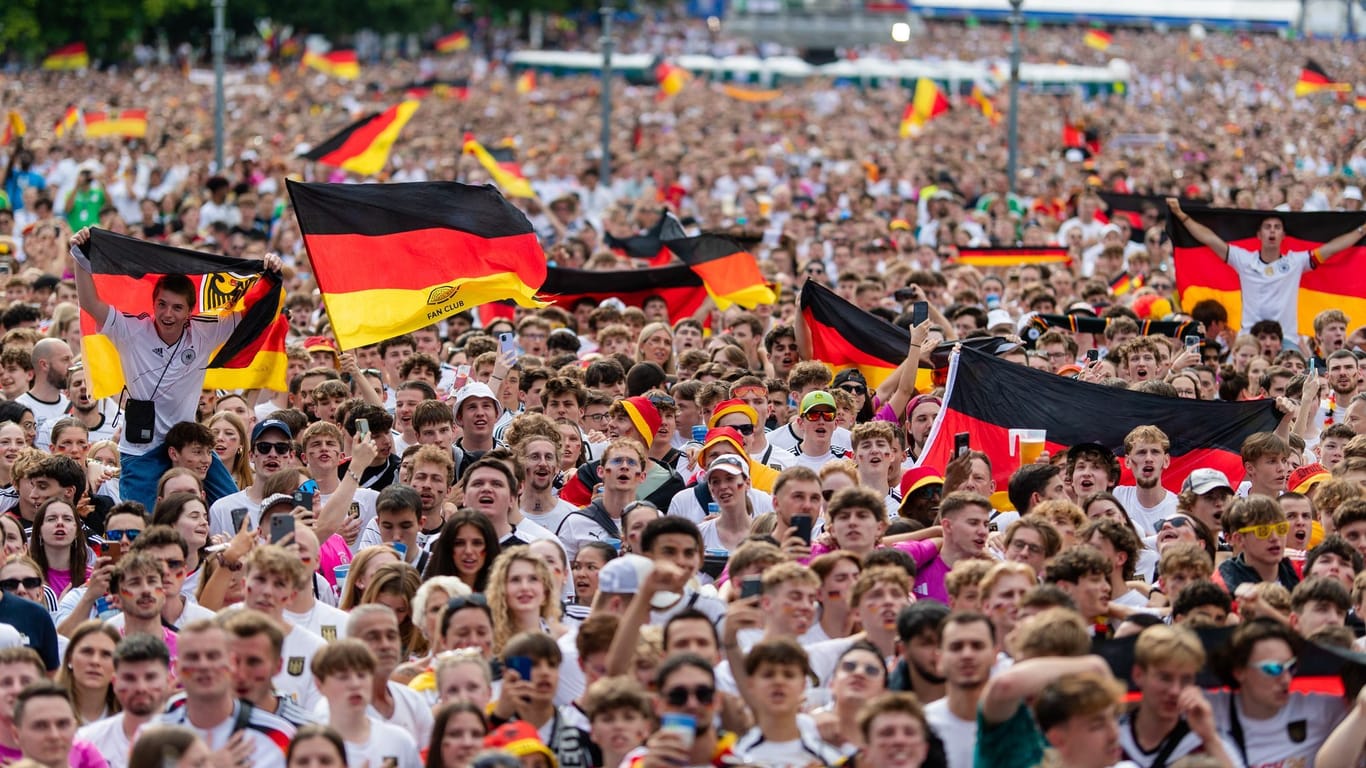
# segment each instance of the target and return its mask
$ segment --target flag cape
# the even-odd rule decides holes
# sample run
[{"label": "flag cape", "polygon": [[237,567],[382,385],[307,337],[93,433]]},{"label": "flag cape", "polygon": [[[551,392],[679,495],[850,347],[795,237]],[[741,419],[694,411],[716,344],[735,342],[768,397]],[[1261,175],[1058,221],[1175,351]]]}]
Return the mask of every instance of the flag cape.
[{"label": "flag cape", "polygon": [[504,166],[479,142],[470,133],[464,136],[464,153],[473,155],[500,190],[509,197],[528,198],[536,198],[537,196],[529,181],[517,171],[511,170]]},{"label": "flag cape", "polygon": [[1009,248],[960,248],[956,259],[957,263],[987,268],[996,267],[1006,267],[1027,264],[1070,264],[1070,259],[1065,248],[1059,247],[1013,247]]},{"label": "flag cape", "polygon": [[922,465],[943,469],[951,458],[956,433],[969,432],[973,449],[985,452],[990,459],[997,487],[1004,489],[1020,460],[1010,455],[1009,428],[1047,429],[1047,449],[1053,455],[1079,443],[1097,443],[1122,456],[1125,436],[1138,425],[1156,425],[1171,441],[1171,465],[1163,475],[1164,486],[1176,492],[1191,470],[1208,466],[1222,471],[1236,487],[1245,474],[1239,452],[1244,439],[1256,432],[1275,430],[1280,419],[1271,400],[1232,403],[1184,400],[1092,384],[1002,360],[967,348],[950,362],[944,403],[920,459]]},{"label": "flag cape", "polygon": [[[164,274],[187,274],[197,289],[196,312],[207,315],[233,311],[244,313],[237,329],[214,354],[205,378],[205,389],[236,389],[267,388],[279,391],[287,390],[285,340],[289,326],[283,311],[284,292],[278,280],[262,277],[260,260],[238,259],[150,243],[95,228],[85,252],[90,258],[95,284],[101,299],[118,310],[133,315],[152,312],[152,291],[157,280]],[[100,320],[81,312],[83,358],[91,375],[92,396],[99,398],[117,396],[125,384],[119,355],[110,338],[97,332]]]},{"label": "flag cape", "polygon": [[27,125],[18,111],[12,110],[8,110],[6,117],[5,124],[3,133],[0,137],[0,145],[7,145],[14,139],[25,136],[27,132]]},{"label": "flag cape", "polygon": [[665,243],[669,240],[681,239],[687,236],[677,218],[666,209],[662,209],[660,218],[646,233],[618,239],[609,233],[605,235],[604,242],[611,249],[634,259],[646,260],[653,266],[662,266],[672,261],[672,252],[668,250]]},{"label": "flag cape", "polygon": [[354,80],[360,76],[360,68],[356,52],[352,50],[337,50],[322,54],[318,54],[311,52],[305,52],[302,58],[303,65],[337,78],[345,80]]},{"label": "flag cape", "polygon": [[718,308],[724,310],[736,303],[750,310],[760,304],[775,303],[776,298],[766,282],[753,255],[737,242],[723,235],[703,234],[696,237],[665,240],[666,247],[681,258],[703,281],[708,293]]},{"label": "flag cape", "polygon": [[676,264],[657,268],[608,271],[584,270],[554,267],[548,268],[546,278],[538,297],[572,312],[574,305],[585,299],[598,303],[609,298],[619,299],[627,306],[642,307],[647,299],[658,296],[666,302],[671,323],[691,316],[702,306],[707,294],[703,279],[685,264]]},{"label": "flag cape", "polygon": [[929,78],[920,78],[917,82],[912,100],[903,113],[898,134],[904,139],[918,134],[930,120],[948,111],[951,106],[944,92]]},{"label": "flag cape", "polygon": [[1352,88],[1350,83],[1337,81],[1330,77],[1320,65],[1313,60],[1308,60],[1302,69],[1294,88],[1294,95],[1298,97],[1327,92],[1342,93],[1350,92]]},{"label": "flag cape", "polygon": [[[1280,217],[1285,226],[1284,251],[1312,251],[1325,242],[1366,222],[1366,212],[1305,213],[1201,208],[1183,209],[1229,243],[1256,251],[1259,247],[1257,232],[1262,220],[1270,216]],[[1339,308],[1350,317],[1366,318],[1366,249],[1359,243],[1334,255],[1328,261],[1305,273],[1301,279],[1298,301],[1299,327],[1282,329],[1285,334],[1313,334],[1312,318],[1326,309]],[[1203,299],[1216,299],[1228,310],[1230,327],[1242,328],[1240,282],[1234,269],[1192,237],[1187,229],[1173,218],[1167,224],[1173,241],[1177,286],[1183,307],[1190,308]]]},{"label": "flag cape", "polygon": [[781,95],[781,91],[774,89],[752,89],[730,84],[723,84],[720,89],[727,96],[738,101],[753,103],[763,103],[773,101]]},{"label": "flag cape", "polygon": [[61,117],[54,125],[54,133],[59,139],[67,133],[81,123],[82,117],[81,112],[75,105],[69,105]]},{"label": "flag cape", "polygon": [[1097,29],[1090,29],[1084,34],[1083,41],[1086,46],[1098,51],[1104,51],[1108,50],[1112,43],[1113,39],[1111,33]]},{"label": "flag cape", "polygon": [[441,53],[451,53],[466,50],[470,47],[470,41],[468,35],[463,31],[456,31],[437,39],[435,49]]},{"label": "flag cape", "polygon": [[288,182],[288,190],[336,338],[343,349],[352,349],[416,330],[448,316],[488,302],[510,298],[527,307],[541,306],[533,297],[546,278],[546,260],[529,220],[490,186],[479,187],[450,182],[349,185]]},{"label": "flag cape", "polygon": [[393,145],[399,134],[420,105],[419,101],[409,100],[394,106],[382,113],[373,113],[349,125],[302,156],[306,159],[345,169],[364,176],[376,175],[382,170],[387,162]]},{"label": "flag cape", "polygon": [[85,114],[84,131],[86,138],[121,137],[141,138],[146,136],[147,126],[147,111],[139,109],[128,109],[116,113],[97,112]]},{"label": "flag cape", "polygon": [[89,58],[86,46],[83,42],[76,42],[58,48],[50,52],[43,60],[41,65],[44,70],[75,70],[84,69],[89,66]]}]

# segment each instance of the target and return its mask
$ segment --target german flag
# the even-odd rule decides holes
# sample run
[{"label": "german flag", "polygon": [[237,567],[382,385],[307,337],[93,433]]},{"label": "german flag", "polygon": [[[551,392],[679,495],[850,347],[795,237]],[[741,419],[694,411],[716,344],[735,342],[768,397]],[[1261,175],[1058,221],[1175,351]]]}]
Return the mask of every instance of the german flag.
[{"label": "german flag", "polygon": [[682,239],[687,237],[682,225],[674,215],[666,209],[661,209],[660,217],[652,227],[644,233],[625,238],[618,238],[608,233],[604,237],[604,241],[608,248],[633,259],[645,260],[652,266],[662,266],[672,261],[673,254],[666,245],[666,241]]},{"label": "german flag", "polygon": [[436,95],[444,98],[454,98],[462,101],[468,99],[469,89],[469,82],[467,78],[445,79],[430,78],[425,80],[411,82],[404,88],[405,98],[412,100],[422,100],[432,95]]},{"label": "german flag", "polygon": [[18,111],[12,110],[7,111],[3,132],[0,132],[0,145],[8,145],[15,139],[25,136],[27,132],[27,125]]},{"label": "german flag", "polygon": [[999,124],[1000,119],[1000,114],[997,110],[994,102],[987,93],[986,89],[980,83],[974,83],[969,95],[969,101],[978,107],[981,112],[989,121],[993,125]]},{"label": "german flag", "polygon": [[1311,59],[1306,61],[1294,86],[1294,96],[1299,97],[1320,93],[1346,93],[1352,91],[1351,83],[1337,81],[1330,77],[1318,63]]},{"label": "german flag", "polygon": [[470,40],[468,34],[460,29],[437,39],[435,46],[435,50],[440,53],[445,54],[468,50],[470,46]]},{"label": "german flag", "polygon": [[[1075,333],[1103,334],[1110,325],[1112,318],[1089,317],[1083,314],[1033,314],[1028,326],[1022,330],[1020,335],[1031,342],[1051,328],[1063,328]],[[1182,340],[1189,335],[1205,336],[1196,321],[1171,321],[1139,320],[1140,335],[1158,335]]]},{"label": "german flag", "polygon": [[703,279],[687,265],[677,264],[657,268],[604,271],[571,269],[556,267],[548,268],[545,282],[538,294],[539,298],[572,312],[574,306],[585,300],[597,303],[610,298],[617,298],[627,306],[642,307],[647,299],[658,297],[666,302],[671,323],[692,316],[703,304],[708,294]]},{"label": "german flag", "polygon": [[142,138],[146,136],[148,122],[146,109],[129,109],[115,113],[98,112],[86,114],[84,122],[84,133],[87,138],[121,137],[128,138]]},{"label": "german flag", "polygon": [[335,50],[321,55],[307,50],[302,57],[301,64],[333,77],[344,80],[354,80],[360,76],[360,68],[358,58],[355,50]]},{"label": "german flag", "polygon": [[1362,95],[1357,95],[1354,100],[1354,106],[1359,111],[1366,111],[1366,96]]},{"label": "german flag", "polygon": [[[1156,222],[1160,224],[1165,222],[1168,212],[1164,196],[1107,192],[1102,191],[1098,193],[1105,206],[1105,216],[1110,222],[1122,217],[1129,222],[1131,229],[1130,239],[1136,242],[1142,242],[1146,226],[1143,216],[1144,209],[1155,209],[1157,217]],[[1206,205],[1206,201],[1180,197],[1182,207]]]},{"label": "german flag", "polygon": [[959,248],[956,263],[986,268],[1007,267],[1028,264],[1070,264],[1071,260],[1065,248],[1059,247],[1013,248]]},{"label": "german flag", "polygon": [[760,304],[770,304],[776,301],[773,291],[768,287],[753,255],[732,238],[714,234],[703,234],[698,236],[664,241],[666,247],[680,258],[702,279],[709,295],[719,309],[724,310],[736,303],[750,310]]},{"label": "german flag", "polygon": [[527,95],[533,92],[536,88],[536,73],[532,70],[526,70],[517,77],[515,83],[515,90],[518,95]]},{"label": "german flag", "polygon": [[69,105],[58,120],[54,125],[53,130],[56,137],[60,138],[64,136],[82,122],[82,115],[81,110],[74,105]]},{"label": "german flag", "polygon": [[1100,29],[1091,29],[1086,31],[1083,37],[1083,42],[1086,46],[1095,50],[1103,52],[1108,50],[1112,44],[1113,40],[1112,34]]},{"label": "german flag", "polygon": [[373,113],[354,122],[303,155],[305,159],[348,170],[363,176],[377,175],[387,163],[393,145],[403,128],[421,104],[411,100],[400,103],[382,113]]},{"label": "german flag", "polygon": [[1146,281],[1142,274],[1132,275],[1126,271],[1121,273],[1110,281],[1109,286],[1111,293],[1117,297],[1122,296],[1143,287]]},{"label": "german flag", "polygon": [[[205,315],[242,312],[237,329],[223,346],[214,352],[205,381],[205,389],[239,389],[266,388],[283,391],[287,388],[285,342],[289,324],[283,310],[284,293],[278,278],[262,272],[260,260],[239,259],[151,243],[95,228],[84,252],[90,259],[94,281],[101,299],[126,314],[150,313],[155,282],[164,274],[187,274],[197,289],[196,310]],[[92,376],[92,396],[100,398],[118,395],[124,385],[124,372],[118,352],[108,337],[98,333],[97,319],[81,312],[83,357]]]},{"label": "german flag", "polygon": [[1125,437],[1134,427],[1149,424],[1159,427],[1171,439],[1171,467],[1163,474],[1164,485],[1175,492],[1193,468],[1210,467],[1223,471],[1235,486],[1245,474],[1240,455],[1241,442],[1253,433],[1274,431],[1280,420],[1272,400],[1242,402],[1184,401],[1180,408],[1172,407],[1173,400],[1164,396],[1111,388],[1045,372],[966,348],[949,362],[947,388],[941,413],[931,431],[920,465],[943,469],[952,457],[955,434],[969,432],[972,447],[989,455],[998,487],[1004,488],[1020,460],[1012,456],[1008,430],[1022,428],[1047,430],[1046,448],[1053,456],[1079,443],[1099,443],[1121,456]]},{"label": "german flag", "polygon": [[674,96],[684,88],[691,78],[691,74],[682,68],[661,60],[655,64],[653,71],[656,83],[659,89],[658,97],[661,99]]},{"label": "german flag", "polygon": [[90,61],[86,46],[83,42],[74,42],[58,48],[50,52],[43,60],[41,65],[42,69],[62,71],[77,70],[88,68]]},{"label": "german flag", "polygon": [[906,138],[918,135],[929,121],[951,109],[951,105],[945,93],[929,78],[920,78],[917,82],[912,100],[904,110],[899,128],[899,137]]},{"label": "german flag", "polygon": [[[1281,252],[1306,251],[1311,253],[1324,243],[1366,222],[1366,212],[1307,213],[1200,208],[1182,209],[1231,245],[1256,251],[1261,247],[1256,234],[1262,221],[1269,217],[1279,218],[1286,227]],[[1288,335],[1313,335],[1312,319],[1319,313],[1330,308],[1340,309],[1350,317],[1366,317],[1366,248],[1360,242],[1305,273],[1301,278],[1298,300],[1299,327],[1282,329]],[[1167,225],[1173,241],[1177,284],[1182,306],[1189,308],[1204,299],[1216,299],[1227,309],[1231,328],[1242,328],[1241,285],[1235,270],[1193,238],[1184,226],[1172,218]]]},{"label": "german flag", "polygon": [[347,350],[422,328],[445,317],[489,302],[510,298],[527,307],[540,307],[534,296],[546,278],[546,258],[527,217],[490,186],[478,187],[451,182],[388,184],[314,184],[289,181],[288,188],[313,269],[339,344]]},{"label": "german flag", "polygon": [[474,156],[500,190],[509,197],[526,198],[536,198],[537,196],[529,181],[521,173],[520,168],[510,168],[503,164],[469,133],[464,135],[463,153]]},{"label": "german flag", "polygon": [[764,103],[772,101],[778,98],[782,92],[775,89],[752,89],[730,84],[722,84],[721,89],[723,94],[738,101],[750,103]]}]

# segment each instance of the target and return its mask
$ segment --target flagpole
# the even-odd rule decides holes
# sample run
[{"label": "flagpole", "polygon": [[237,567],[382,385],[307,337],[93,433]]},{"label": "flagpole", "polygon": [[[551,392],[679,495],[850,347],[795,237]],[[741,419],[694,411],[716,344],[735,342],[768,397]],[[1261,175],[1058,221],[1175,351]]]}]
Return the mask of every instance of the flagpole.
[{"label": "flagpole", "polygon": [[212,35],[212,50],[214,69],[215,97],[214,128],[214,143],[216,172],[220,174],[224,173],[224,127],[225,105],[223,81],[224,77],[225,37],[225,12],[226,0],[212,0],[214,23]]},{"label": "flagpole", "polygon": [[1024,0],[1010,0],[1011,10],[1009,21],[1011,29],[1011,45],[1009,50],[1010,62],[1010,91],[1009,95],[1010,109],[1008,128],[1008,148],[1007,171],[1009,191],[1012,195],[1017,191],[1019,100],[1019,82],[1021,53],[1020,28],[1022,21],[1021,7]]},{"label": "flagpole", "polygon": [[599,177],[600,184],[610,187],[611,160],[610,155],[612,104],[611,96],[612,76],[612,56],[614,45],[612,35],[612,26],[613,8],[605,4],[600,10],[602,29],[601,43],[602,57],[601,88],[601,123]]}]

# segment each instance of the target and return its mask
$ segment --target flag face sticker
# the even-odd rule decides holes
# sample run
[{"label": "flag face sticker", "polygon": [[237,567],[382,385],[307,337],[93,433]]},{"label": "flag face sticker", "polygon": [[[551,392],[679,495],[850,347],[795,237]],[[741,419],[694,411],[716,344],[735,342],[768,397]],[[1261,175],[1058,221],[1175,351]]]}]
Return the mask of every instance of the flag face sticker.
[{"label": "flag face sticker", "polygon": [[364,176],[377,175],[387,163],[393,145],[399,134],[421,104],[417,101],[406,101],[383,112],[369,115],[351,124],[302,156],[304,158],[335,167],[339,167]]},{"label": "flag face sticker", "polygon": [[[283,308],[283,289],[277,281],[261,279],[261,261],[226,257],[149,243],[93,228],[88,250],[96,287],[102,299],[119,311],[134,315],[151,311],[154,284],[164,274],[186,274],[196,288],[196,312],[204,316],[236,311],[244,313],[238,327],[213,357],[206,375],[206,389],[268,388],[280,391],[287,389],[285,341],[289,326]],[[83,358],[91,375],[92,396],[99,398],[117,395],[125,384],[119,355],[110,338],[97,332],[100,320],[81,312]]]},{"label": "flag face sticker", "polygon": [[[1366,212],[1306,213],[1194,208],[1184,211],[1231,245],[1255,251],[1259,250],[1258,230],[1263,220],[1274,217],[1282,221],[1286,229],[1281,254],[1294,251],[1313,251],[1324,243],[1366,222]],[[1313,334],[1313,318],[1325,309],[1339,308],[1350,317],[1366,318],[1366,249],[1359,243],[1336,254],[1302,276],[1298,296],[1298,328],[1282,328],[1286,335]],[[1205,299],[1218,300],[1228,312],[1230,328],[1242,328],[1242,297],[1238,274],[1216,254],[1194,239],[1187,229],[1173,218],[1167,225],[1173,241],[1177,283],[1182,305],[1188,308]]]},{"label": "flag face sticker", "polygon": [[1171,440],[1171,465],[1163,474],[1164,485],[1175,492],[1193,468],[1210,467],[1223,471],[1236,487],[1245,473],[1239,452],[1244,439],[1257,432],[1274,430],[1280,421],[1272,400],[1241,402],[1182,401],[1181,408],[1173,408],[1171,398],[1087,383],[1002,360],[968,348],[950,362],[947,390],[942,408],[920,460],[923,465],[943,469],[952,457],[955,434],[969,432],[972,448],[988,454],[998,488],[1005,488],[1012,472],[1020,466],[1019,450],[1012,456],[1010,429],[1046,430],[1046,449],[1054,456],[1073,445],[1090,442],[1103,445],[1122,456],[1125,436],[1136,427],[1150,424],[1159,427]]},{"label": "flag face sticker", "polygon": [[310,258],[338,343],[347,350],[422,328],[450,315],[493,301],[512,298],[525,307],[542,306],[533,297],[546,278],[546,260],[529,220],[490,186],[478,187],[449,182],[390,184],[308,184],[289,181],[288,188]]},{"label": "flag face sticker", "polygon": [[606,299],[617,298],[627,306],[643,307],[647,300],[658,297],[666,303],[671,324],[692,315],[702,306],[707,294],[702,278],[686,265],[672,265],[659,268],[609,271],[583,270],[554,267],[548,268],[546,278],[538,297],[572,313],[574,306],[586,300],[597,304]]},{"label": "flag face sticker", "polygon": [[750,310],[760,304],[772,303],[776,300],[772,290],[768,288],[754,256],[733,239],[713,234],[703,234],[696,237],[666,240],[665,245],[682,259],[703,281],[718,308],[724,310],[736,303]]}]

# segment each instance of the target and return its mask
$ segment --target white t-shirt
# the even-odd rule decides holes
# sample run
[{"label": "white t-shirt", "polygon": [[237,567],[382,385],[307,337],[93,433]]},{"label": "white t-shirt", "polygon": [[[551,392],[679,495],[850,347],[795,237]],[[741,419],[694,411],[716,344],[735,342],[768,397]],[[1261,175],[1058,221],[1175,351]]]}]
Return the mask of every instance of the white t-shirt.
[{"label": "white t-shirt", "polygon": [[35,445],[38,449],[46,451],[50,450],[51,444],[51,428],[55,422],[67,416],[70,403],[67,398],[59,393],[57,402],[46,402],[38,399],[29,391],[19,396],[15,401],[31,409],[35,420],[36,428]]},{"label": "white t-shirt", "polygon": [[[367,709],[367,714],[372,721],[379,721],[398,727],[413,738],[419,750],[427,748],[434,722],[430,707],[422,694],[394,681],[390,681],[385,684],[396,708],[392,717],[385,717],[371,704]],[[330,709],[329,702],[323,697],[312,711],[324,723],[329,719]]]},{"label": "white t-shirt", "polygon": [[119,713],[88,724],[78,729],[75,738],[93,744],[104,758],[110,768],[127,768],[131,746],[131,742],[124,732],[124,714]]},{"label": "white t-shirt", "polygon": [[[598,521],[586,515],[569,514],[560,523],[555,534],[565,548],[569,561],[573,562],[580,547],[585,543],[591,541],[605,541],[613,536]],[[520,539],[525,522],[517,527],[517,532]],[[620,519],[613,519],[614,522],[620,530]]]},{"label": "white t-shirt", "polygon": [[[295,727],[281,718],[254,706],[249,715],[248,726],[243,731],[253,743],[254,749],[251,759],[252,768],[285,768],[284,749],[296,732]],[[233,735],[233,729],[241,702],[235,702],[232,714],[222,722],[208,728],[199,728],[190,723],[182,695],[171,703],[169,712],[159,718],[159,722],[187,727],[196,732],[205,742],[211,751],[222,749]]]},{"label": "white t-shirt", "polygon": [[947,696],[925,705],[924,712],[927,722],[944,745],[948,768],[974,768],[974,750],[977,737],[977,725],[975,720],[961,720],[949,710]]},{"label": "white t-shirt", "polygon": [[172,425],[184,421],[194,421],[206,370],[214,353],[233,333],[241,319],[241,312],[212,317],[193,315],[180,338],[168,346],[157,335],[152,318],[146,314],[128,315],[111,306],[101,329],[118,350],[129,396],[136,399],[156,401],[155,422],[151,442],[131,443],[129,430],[124,429],[119,446],[121,453],[141,455],[161,445]]},{"label": "white t-shirt", "polygon": [[805,735],[791,741],[777,742],[768,740],[757,725],[737,741],[733,752],[750,764],[764,766],[768,768],[807,768],[813,764],[824,765],[835,765],[843,756],[839,750],[828,744]]},{"label": "white t-shirt", "polygon": [[252,500],[249,496],[247,490],[243,489],[235,493],[222,497],[212,504],[209,509],[210,525],[210,535],[224,535],[230,537],[237,533],[232,524],[232,510],[240,508],[246,508],[250,519],[249,528],[253,530],[259,528],[262,511],[259,503]]},{"label": "white t-shirt", "polygon": [[521,509],[524,518],[552,532],[557,531],[561,523],[569,514],[578,508],[574,505],[562,500],[557,499],[556,505],[546,513],[534,513]]},{"label": "white t-shirt", "polygon": [[286,609],[283,613],[285,620],[291,624],[300,627],[321,638],[328,641],[345,638],[348,614],[315,598],[313,606],[307,613],[296,613]]},{"label": "white t-shirt", "polygon": [[1228,249],[1228,262],[1238,274],[1242,295],[1242,333],[1249,333],[1254,323],[1263,320],[1279,321],[1285,340],[1298,339],[1298,292],[1302,275],[1313,268],[1312,257],[1309,251],[1289,251],[1270,264],[1263,263],[1258,252],[1231,245]]},{"label": "white t-shirt", "polygon": [[[688,487],[675,494],[670,501],[666,514],[687,518],[700,526],[707,515],[707,511],[698,500],[694,487]],[[753,510],[753,516],[757,517],[774,511],[773,502],[771,495],[751,487],[746,493]]]},{"label": "white t-shirt", "polygon": [[1117,486],[1111,491],[1123,507],[1144,539],[1149,539],[1155,535],[1157,521],[1177,513],[1178,496],[1170,491],[1164,489],[1165,495],[1162,501],[1154,507],[1145,507],[1138,501],[1138,486]]},{"label": "white t-shirt", "polygon": [[703,539],[703,545],[705,549],[717,549],[729,551],[729,548],[723,543],[717,530],[720,519],[719,517],[702,522],[698,527]]},{"label": "white t-shirt", "polygon": [[369,741],[362,743],[354,742],[349,739],[344,740],[348,765],[375,768],[423,768],[414,736],[398,726],[389,724],[371,716],[370,721],[371,730]]},{"label": "white t-shirt", "polygon": [[[1150,768],[1165,745],[1166,739],[1151,751],[1145,751],[1139,746],[1133,730],[1133,711],[1128,711],[1121,716],[1119,722],[1119,734],[1120,744],[1124,758],[1140,768]],[[1169,766],[1187,755],[1206,753],[1204,742],[1197,734],[1188,731],[1171,752],[1165,763]],[[1232,764],[1231,768],[1244,768],[1242,757],[1235,744],[1226,738],[1220,737],[1224,748]]]},{"label": "white t-shirt", "polygon": [[282,651],[283,667],[272,679],[276,692],[286,696],[306,710],[313,710],[322,698],[315,684],[311,670],[311,661],[315,653],[328,644],[322,638],[295,624],[285,636]]},{"label": "white t-shirt", "polygon": [[[1243,711],[1241,697],[1236,697],[1237,716],[1241,727],[1247,768],[1277,768],[1290,765],[1312,765],[1319,748],[1346,713],[1346,705],[1341,696],[1292,692],[1286,705],[1272,718],[1265,720],[1253,720]],[[1230,718],[1229,692],[1208,692],[1219,734],[1234,745],[1231,753],[1240,758],[1244,751],[1238,749]]]}]

